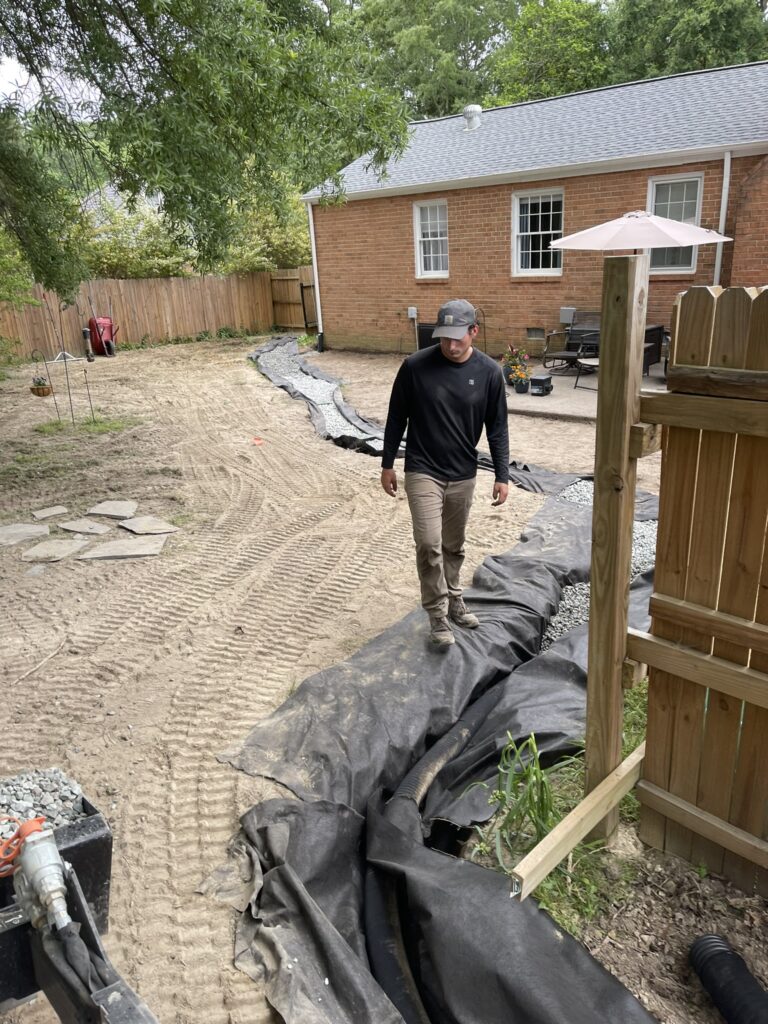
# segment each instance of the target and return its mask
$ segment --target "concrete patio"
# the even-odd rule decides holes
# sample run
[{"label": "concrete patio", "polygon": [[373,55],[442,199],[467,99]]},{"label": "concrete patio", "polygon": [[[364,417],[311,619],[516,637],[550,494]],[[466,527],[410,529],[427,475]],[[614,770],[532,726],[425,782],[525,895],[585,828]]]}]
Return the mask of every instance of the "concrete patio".
[{"label": "concrete patio", "polygon": [[[597,387],[600,375],[581,375],[578,388],[573,387],[577,376],[574,369],[564,373],[555,373],[543,368],[539,362],[532,362],[532,375],[551,373],[553,389],[549,395],[543,396],[516,393],[513,388],[507,386],[508,411],[516,415],[552,418],[588,422],[595,421],[597,409]],[[649,375],[642,377],[642,390],[655,392],[667,390],[663,362],[651,366]]]}]

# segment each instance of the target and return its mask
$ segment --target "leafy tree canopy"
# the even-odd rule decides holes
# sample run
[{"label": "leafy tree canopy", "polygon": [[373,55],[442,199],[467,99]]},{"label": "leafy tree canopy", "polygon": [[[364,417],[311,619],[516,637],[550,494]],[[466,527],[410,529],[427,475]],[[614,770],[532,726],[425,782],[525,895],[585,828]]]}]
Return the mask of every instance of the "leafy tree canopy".
[{"label": "leafy tree canopy", "polygon": [[676,0],[614,0],[608,10],[608,38],[611,57],[612,81],[616,83],[765,59],[768,55],[768,25],[765,18],[765,3],[760,0],[697,0],[693,3]]},{"label": "leafy tree canopy", "polygon": [[19,307],[32,301],[31,289],[33,284],[33,279],[28,266],[22,257],[14,238],[6,231],[0,228],[0,302],[7,303]]},{"label": "leafy tree canopy", "polygon": [[414,117],[435,117],[457,113],[467,104],[480,102],[488,87],[488,60],[493,50],[506,35],[506,25],[514,21],[517,3],[510,0],[363,0],[350,19],[352,25],[368,40],[377,58],[377,82],[400,92]]},{"label": "leafy tree canopy", "polygon": [[[352,157],[369,151],[376,166],[403,144],[406,132],[402,103],[381,89],[371,89],[371,55],[347,22],[331,23],[327,10],[311,0],[24,0],[0,0],[0,56],[13,56],[31,75],[40,93],[32,115],[23,115],[18,107],[6,106],[0,125],[0,182],[15,185],[15,203],[0,205],[0,219],[19,242],[39,281],[67,293],[65,266],[78,278],[78,261],[63,227],[73,220],[59,160],[55,174],[37,153],[16,170],[22,151],[34,148],[20,127],[34,123],[36,141],[49,152],[79,153],[104,169],[121,192],[136,199],[143,191],[162,196],[163,214],[173,232],[186,238],[201,265],[210,265],[230,240],[237,213],[256,195],[262,204],[279,208],[289,179],[300,189],[332,176]],[[29,199],[24,205],[18,177],[23,176]]]},{"label": "leafy tree canopy", "polygon": [[599,3],[592,0],[526,0],[512,28],[509,40],[496,51],[491,60],[491,91],[484,101],[488,104],[506,104],[549,97],[596,87],[608,82],[609,62],[606,40],[606,17]]},{"label": "leafy tree canopy", "polygon": [[[89,215],[92,229],[82,246],[89,277],[122,278],[147,278],[193,274],[196,261],[196,251],[174,235],[155,207],[142,200],[130,211],[111,195],[102,196]],[[271,206],[256,205],[234,215],[231,242],[209,269],[223,274],[293,267],[312,262],[306,213],[298,194],[293,193],[277,213]]]}]

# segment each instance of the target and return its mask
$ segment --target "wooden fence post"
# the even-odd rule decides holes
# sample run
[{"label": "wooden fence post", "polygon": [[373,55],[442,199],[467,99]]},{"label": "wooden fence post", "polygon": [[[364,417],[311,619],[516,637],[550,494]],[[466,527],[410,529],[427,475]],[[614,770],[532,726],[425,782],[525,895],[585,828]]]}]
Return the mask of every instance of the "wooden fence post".
[{"label": "wooden fence post", "polygon": [[[592,535],[586,746],[586,793],[598,786],[621,762],[623,705],[622,674],[626,644],[636,468],[636,459],[630,457],[630,428],[639,418],[639,410],[648,283],[648,256],[644,255],[604,258]],[[593,837],[608,837],[618,823],[618,809],[613,809],[592,832]]]}]

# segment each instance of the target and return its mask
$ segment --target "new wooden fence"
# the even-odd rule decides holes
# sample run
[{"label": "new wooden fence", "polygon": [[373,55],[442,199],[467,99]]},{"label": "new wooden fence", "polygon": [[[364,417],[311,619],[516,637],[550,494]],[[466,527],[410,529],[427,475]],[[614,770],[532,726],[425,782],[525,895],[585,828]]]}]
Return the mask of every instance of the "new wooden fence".
[{"label": "new wooden fence", "polygon": [[29,357],[36,349],[51,357],[60,351],[59,336],[66,350],[77,356],[83,352],[82,330],[95,310],[97,316],[111,315],[119,329],[116,344],[194,335],[204,331],[214,333],[222,327],[245,328],[253,333],[269,331],[273,326],[304,331],[306,323],[301,311],[306,308],[308,322],[316,318],[311,266],[295,270],[228,275],[132,280],[93,280],[82,285],[72,305],[61,308],[57,296],[36,284],[32,293],[40,305],[0,309],[0,336],[18,339],[17,355]]},{"label": "new wooden fence", "polygon": [[[616,825],[618,800],[636,784],[642,806],[640,837],[647,843],[724,874],[743,889],[768,896],[768,289],[693,287],[676,306],[667,393],[645,394],[640,391],[648,277],[648,256],[605,259],[593,517],[586,751],[588,796],[513,870],[513,893],[524,899],[585,835],[609,835]],[[626,628],[637,458],[663,450],[651,633]],[[646,664],[649,668],[648,728],[646,742],[621,763],[623,690]]]},{"label": "new wooden fence", "polygon": [[768,895],[768,689],[768,549],[765,542],[768,519],[768,290],[693,288],[680,301],[663,421],[669,425],[663,454],[652,637],[630,638],[630,654],[650,664],[648,727],[645,762],[638,795],[644,804],[640,836],[647,842],[729,877],[744,889]]}]

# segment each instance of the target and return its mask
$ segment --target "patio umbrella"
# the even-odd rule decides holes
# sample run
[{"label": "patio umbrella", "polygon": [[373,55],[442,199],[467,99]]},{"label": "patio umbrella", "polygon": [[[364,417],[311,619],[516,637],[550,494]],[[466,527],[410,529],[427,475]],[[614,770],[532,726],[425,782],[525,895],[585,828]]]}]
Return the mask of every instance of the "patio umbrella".
[{"label": "patio umbrella", "polygon": [[646,211],[633,211],[621,217],[567,236],[551,243],[550,249],[610,250],[666,248],[716,243],[733,240],[716,232],[683,222],[657,216]]}]

